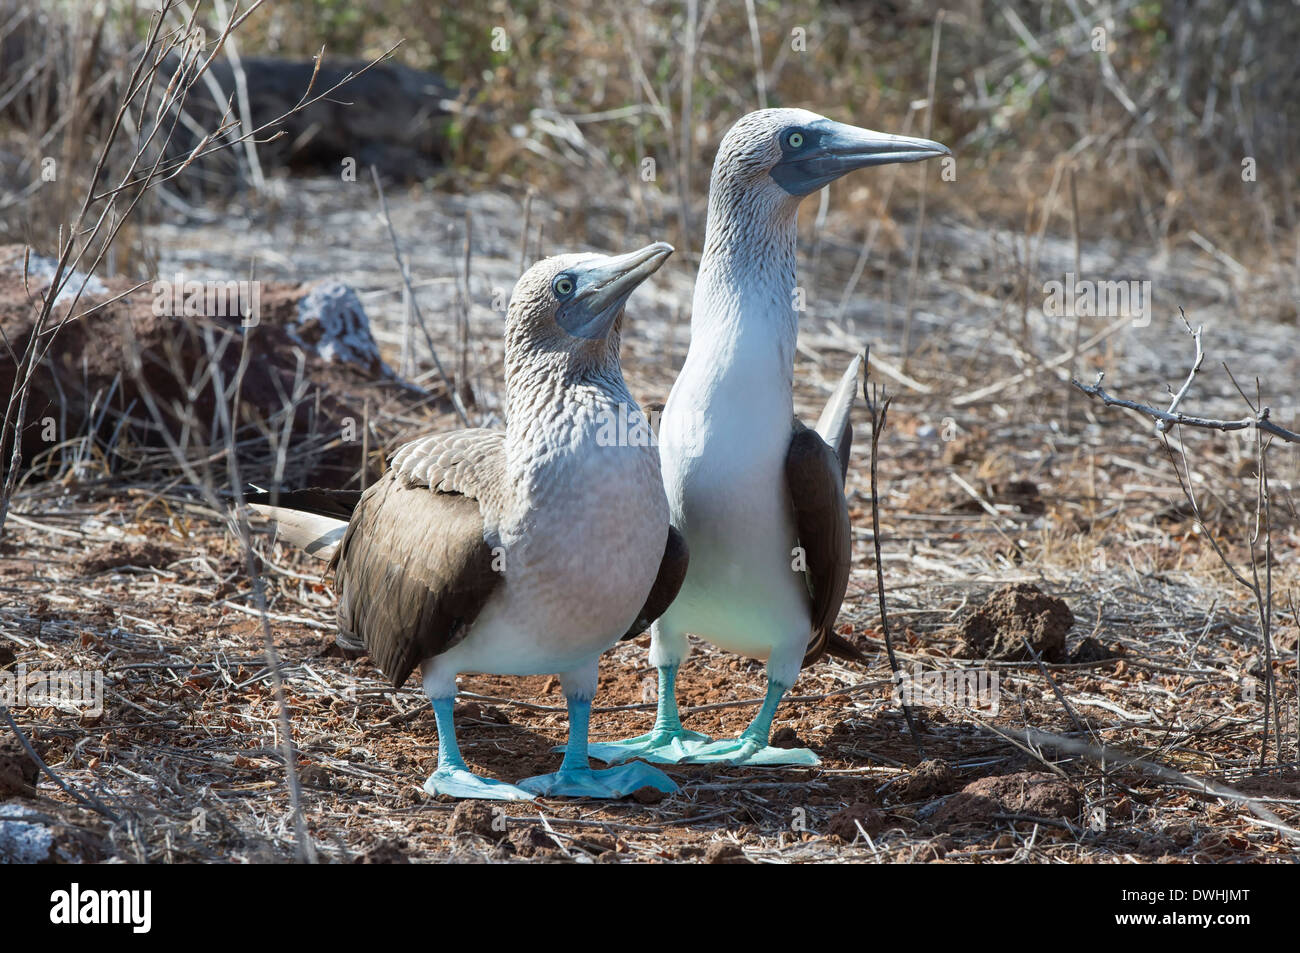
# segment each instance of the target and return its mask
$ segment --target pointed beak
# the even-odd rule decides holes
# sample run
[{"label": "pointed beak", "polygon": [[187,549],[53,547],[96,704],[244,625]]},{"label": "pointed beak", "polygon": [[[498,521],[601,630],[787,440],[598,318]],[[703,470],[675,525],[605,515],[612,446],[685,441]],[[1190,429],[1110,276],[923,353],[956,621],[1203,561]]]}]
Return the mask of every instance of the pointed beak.
[{"label": "pointed beak", "polygon": [[609,258],[580,270],[575,275],[577,286],[572,297],[557,309],[556,319],[562,328],[577,337],[595,340],[606,336],[634,290],[661,266],[675,249],[665,242],[656,242],[634,252]]},{"label": "pointed beak", "polygon": [[913,162],[953,154],[944,144],[929,140],[877,132],[827,120],[819,120],[808,127],[806,146],[800,150],[788,150],[770,174],[791,195],[806,196],[851,171],[865,167],[904,162]]}]

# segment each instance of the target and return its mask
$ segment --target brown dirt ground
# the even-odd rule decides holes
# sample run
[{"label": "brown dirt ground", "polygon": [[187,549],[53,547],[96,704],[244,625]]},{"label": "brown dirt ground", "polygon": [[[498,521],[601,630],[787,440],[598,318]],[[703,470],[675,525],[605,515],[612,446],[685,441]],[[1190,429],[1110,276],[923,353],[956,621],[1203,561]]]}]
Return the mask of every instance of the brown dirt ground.
[{"label": "brown dirt ground", "polygon": [[[810,744],[824,759],[819,768],[668,767],[682,792],[656,803],[546,800],[489,806],[475,820],[449,800],[428,798],[419,787],[436,760],[435,721],[415,682],[394,693],[366,660],[345,660],[331,647],[331,604],[314,563],[274,549],[265,552],[274,633],[283,662],[310,832],[323,858],[343,862],[458,860],[1108,862],[1282,860],[1294,847],[1243,809],[1113,760],[1104,765],[1008,740],[1007,733],[1031,727],[1109,745],[1235,787],[1296,826],[1300,788],[1290,739],[1279,768],[1258,769],[1261,706],[1241,680],[1262,671],[1250,608],[1197,553],[1192,526],[1178,523],[1142,548],[1158,564],[1138,576],[1110,567],[1107,583],[1048,567],[1039,533],[1013,533],[989,515],[900,506],[886,517],[886,566],[901,663],[942,670],[982,663],[1001,677],[999,712],[942,707],[921,709],[923,754],[915,750],[889,686],[864,527],[870,524],[859,473],[852,482],[858,561],[839,628],[870,656],[868,669],[827,660],[806,671],[780,714],[778,744]],[[97,719],[49,709],[20,709],[18,718],[59,776],[131,822],[111,825],[41,777],[34,806],[54,818],[74,858],[164,861],[279,861],[294,857],[285,775],[276,746],[275,707],[248,582],[234,543],[199,507],[143,486],[34,490],[0,553],[4,633],[27,668],[84,667],[106,672],[106,711]],[[554,769],[567,724],[556,679],[466,676],[458,716],[464,754],[475,769],[508,780]],[[1025,578],[1068,603],[1077,620],[1065,649],[1093,637],[1117,658],[1046,666],[1085,729],[1081,734],[1034,662],[962,663],[956,628],[1000,582]],[[723,736],[743,729],[763,688],[763,666],[701,645],[680,674],[680,697],[689,727]],[[615,648],[604,660],[592,738],[610,739],[646,730],[654,696],[643,638]],[[943,452],[899,439],[892,496],[921,499]],[[1277,633],[1286,736],[1294,738],[1295,628]],[[1124,520],[1155,527],[1159,497],[1128,506]],[[1059,525],[1080,505],[1046,493],[1048,511]],[[901,413],[892,425],[903,435],[911,422]],[[908,564],[888,559],[910,548]]]},{"label": "brown dirt ground", "polygon": [[[808,743],[824,760],[818,768],[669,767],[682,792],[656,803],[551,800],[504,806],[505,832],[483,823],[492,813],[426,797],[419,788],[435,761],[435,723],[414,682],[394,693],[373,669],[331,652],[332,604],[315,562],[262,545],[270,607],[303,774],[305,819],[320,856],[332,862],[551,860],[767,862],[1256,862],[1293,859],[1295,845],[1250,812],[1267,808],[1292,828],[1300,824],[1296,742],[1296,619],[1287,594],[1296,589],[1300,531],[1293,500],[1300,455],[1274,451],[1275,672],[1280,686],[1282,749],[1272,738],[1261,766],[1264,653],[1252,604],[1205,545],[1210,531],[1248,571],[1243,544],[1255,488],[1250,444],[1220,435],[1186,436],[1208,529],[1191,521],[1170,461],[1146,423],[1074,397],[1072,425],[1062,425],[1069,390],[1062,362],[1074,329],[1021,313],[1023,288],[1017,236],[946,222],[928,224],[909,371],[926,389],[899,385],[880,453],[882,551],[892,629],[904,670],[951,671],[979,664],[1000,675],[999,711],[943,706],[921,710],[923,751],[915,749],[891,689],[876,601],[863,425],[848,479],[856,560],[839,626],[871,659],[867,667],[824,661],[806,671],[781,711],[779,744]],[[245,565],[222,521],[166,470],[66,469],[64,477],[21,487],[0,548],[0,637],[28,667],[104,670],[107,710],[97,719],[46,708],[15,713],[60,778],[122,819],[111,824],[42,776],[34,804],[64,836],[64,857],[153,861],[286,861],[296,854],[274,702]],[[1293,331],[1257,306],[1277,297],[1265,275],[1233,280],[1185,249],[1160,266],[1152,251],[1103,247],[1085,253],[1085,268],[1110,255],[1169,289],[1156,324],[1105,334],[1079,360],[1082,377],[1105,369],[1119,394],[1157,398],[1182,379],[1191,346],[1169,322],[1174,301],[1207,326],[1208,366],[1195,390],[1194,410],[1241,414],[1240,400],[1214,361],[1282,389],[1300,376]],[[163,274],[194,258],[218,274],[243,273],[245,257],[262,256],[270,274],[295,281],[334,274],[361,289],[381,346],[393,355],[400,340],[400,295],[386,236],[359,192],[300,181],[278,212],[254,223],[155,227]],[[801,273],[823,296],[803,322],[795,375],[798,412],[813,419],[854,349],[869,337],[889,361],[899,362],[907,241],[877,250],[845,314],[835,319],[835,301],[854,267],[864,226],[834,218]],[[508,196],[409,193],[392,204],[401,235],[451,235],[472,206],[477,235],[468,370],[483,415],[499,405],[500,316],[485,303],[517,273],[520,205]],[[566,723],[553,679],[464,678],[459,740],[472,767],[507,780],[554,768]],[[1000,586],[1024,581],[1065,602],[1074,618],[1064,663],[992,662],[961,661],[955,627]],[[623,338],[627,379],[642,404],[665,399],[685,349],[691,266],[685,255],[648,285]],[[763,688],[763,666],[700,645],[679,676],[688,726],[720,735],[743,728]],[[606,655],[592,738],[609,740],[647,728],[654,688],[641,639]],[[453,282],[436,279],[419,289],[445,359],[457,356]],[[86,575],[81,559],[121,541],[165,543],[176,555]],[[1130,762],[1139,757],[1239,790],[1249,803],[1215,798]],[[1017,736],[1031,728],[1129,753],[1098,762]],[[383,414],[404,437],[456,425],[425,407]],[[602,247],[633,248],[656,236],[593,224],[581,240]],[[1070,243],[1048,237],[1033,280],[1070,269]],[[427,245],[436,276],[457,274],[460,239]],[[538,199],[531,214],[567,237]],[[1085,340],[1106,322],[1084,322]]]}]

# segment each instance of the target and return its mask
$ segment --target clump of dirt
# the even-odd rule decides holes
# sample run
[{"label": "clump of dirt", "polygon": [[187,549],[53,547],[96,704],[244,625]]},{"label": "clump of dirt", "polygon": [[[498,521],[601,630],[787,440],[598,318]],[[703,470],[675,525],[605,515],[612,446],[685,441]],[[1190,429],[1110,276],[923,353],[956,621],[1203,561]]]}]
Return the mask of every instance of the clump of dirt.
[{"label": "clump of dirt", "polygon": [[497,817],[488,805],[479,801],[464,801],[457,805],[447,823],[446,834],[453,835],[463,833],[470,833],[482,836],[492,840],[501,840],[507,832],[499,825],[493,825]]},{"label": "clump of dirt", "polygon": [[846,843],[852,843],[859,835],[859,826],[869,835],[874,835],[880,832],[885,824],[885,816],[869,803],[857,802],[832,815],[828,820],[827,836],[835,837]]},{"label": "clump of dirt", "polygon": [[[31,461],[50,449],[40,421],[50,416],[75,435],[95,431],[106,443],[163,446],[159,428],[171,431],[177,441],[190,438],[190,424],[214,419],[217,389],[208,385],[191,393],[190,380],[215,380],[214,366],[226,382],[238,379],[241,398],[232,409],[236,426],[264,428],[267,415],[278,410],[291,415],[296,448],[283,479],[298,484],[340,485],[354,477],[361,445],[346,439],[319,446],[304,437],[347,432],[347,420],[361,420],[367,400],[372,401],[371,422],[387,418],[373,403],[400,403],[425,394],[394,376],[379,358],[364,311],[352,290],[333,283],[318,285],[261,281],[244,286],[183,281],[166,274],[178,294],[159,297],[122,276],[90,281],[70,321],[71,293],[57,303],[43,331],[59,327],[53,353],[35,369],[29,392],[28,424],[21,434],[23,456]],[[0,244],[0,328],[9,346],[0,349],[0,392],[8,392],[19,370],[17,359],[33,337],[48,279],[24,283],[24,246]],[[115,414],[105,420],[100,395],[109,395],[114,408],[135,408],[120,435]],[[143,395],[149,395],[161,410],[162,421],[153,420]],[[7,441],[0,444],[8,460]]]},{"label": "clump of dirt", "polygon": [[140,568],[163,568],[183,557],[181,553],[169,546],[152,541],[127,542],[118,540],[99,547],[86,554],[76,564],[76,570],[80,575],[91,576],[108,570],[130,566]]},{"label": "clump of dirt", "polygon": [[0,641],[0,671],[13,664],[16,660],[16,655],[11,645],[5,641]]},{"label": "clump of dirt", "polygon": [[1118,657],[1118,653],[1107,647],[1094,637],[1089,636],[1082,640],[1071,653],[1069,657],[1069,663],[1088,663],[1112,660]]},{"label": "clump of dirt", "polygon": [[775,730],[772,734],[769,744],[774,747],[787,748],[803,747],[807,746],[792,727],[785,725]]},{"label": "clump of dirt", "polygon": [[298,770],[299,781],[303,786],[324,790],[329,790],[334,786],[331,772],[322,765],[309,764],[300,766]]},{"label": "clump of dirt", "polygon": [[0,798],[15,796],[26,797],[35,797],[39,771],[38,767],[15,737],[11,736],[0,742]]},{"label": "clump of dirt", "polygon": [[898,800],[905,802],[929,800],[948,794],[954,790],[958,783],[949,763],[940,759],[930,759],[920,763],[906,776],[893,786],[893,790]]},{"label": "clump of dirt", "polygon": [[537,827],[530,826],[515,826],[506,837],[510,846],[517,855],[524,857],[531,857],[540,851],[552,848],[554,844],[550,837]]},{"label": "clump of dirt", "polygon": [[999,814],[1012,814],[1072,821],[1077,819],[1080,808],[1079,793],[1072,785],[1056,776],[1040,772],[1021,772],[1013,774],[980,778],[968,784],[960,791],[933,806],[933,811],[923,810],[917,815],[937,826],[971,823],[987,823]]},{"label": "clump of dirt", "polygon": [[955,632],[961,642],[955,654],[959,658],[973,658],[1004,661],[1025,661],[1033,658],[1023,643],[1028,642],[1044,661],[1061,662],[1065,660],[1066,635],[1075,620],[1065,601],[1044,593],[1033,584],[1015,583],[1000,588],[990,595],[984,604],[955,627]]},{"label": "clump of dirt", "polygon": [[646,785],[631,793],[632,798],[638,803],[645,805],[656,804],[664,800],[668,795],[663,791],[650,785]]},{"label": "clump of dirt", "polygon": [[364,865],[379,864],[411,864],[410,860],[403,849],[404,845],[394,841],[386,840],[380,842],[363,854],[354,859],[351,863]]},{"label": "clump of dirt", "polygon": [[711,844],[705,851],[703,858],[704,864],[746,864],[750,863],[743,850],[739,845],[727,842],[718,841]]}]

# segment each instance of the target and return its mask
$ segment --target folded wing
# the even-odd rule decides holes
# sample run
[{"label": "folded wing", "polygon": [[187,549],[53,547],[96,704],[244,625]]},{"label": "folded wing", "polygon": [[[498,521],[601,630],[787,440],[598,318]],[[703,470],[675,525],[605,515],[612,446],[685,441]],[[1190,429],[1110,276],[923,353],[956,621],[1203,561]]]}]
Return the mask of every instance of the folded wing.
[{"label": "folded wing", "polygon": [[504,576],[490,536],[506,499],[503,433],[478,428],[422,438],[401,447],[384,477],[361,495],[331,566],[334,570],[341,646],[366,650],[392,684],[399,687],[422,660],[441,654],[463,639]]}]

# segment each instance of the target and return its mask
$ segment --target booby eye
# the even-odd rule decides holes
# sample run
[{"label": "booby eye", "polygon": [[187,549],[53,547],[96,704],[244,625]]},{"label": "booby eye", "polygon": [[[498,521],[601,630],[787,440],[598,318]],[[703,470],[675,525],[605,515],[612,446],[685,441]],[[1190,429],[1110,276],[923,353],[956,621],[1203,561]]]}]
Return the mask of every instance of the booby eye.
[{"label": "booby eye", "polygon": [[792,149],[799,149],[804,145],[805,139],[804,135],[800,132],[796,130],[786,134],[786,145]]},{"label": "booby eye", "polygon": [[552,289],[554,293],[558,298],[563,299],[567,298],[573,294],[576,288],[576,284],[573,278],[567,274],[561,274],[556,277],[552,284]]}]

